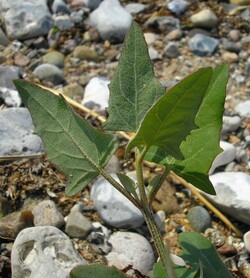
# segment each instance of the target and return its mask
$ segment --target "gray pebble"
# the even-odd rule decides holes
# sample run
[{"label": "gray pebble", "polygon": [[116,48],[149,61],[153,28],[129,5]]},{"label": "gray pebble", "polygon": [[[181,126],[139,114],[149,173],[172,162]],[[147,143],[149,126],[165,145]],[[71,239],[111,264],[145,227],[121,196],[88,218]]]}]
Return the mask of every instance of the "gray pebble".
[{"label": "gray pebble", "polygon": [[204,207],[200,206],[197,206],[190,209],[187,215],[187,219],[188,219],[190,224],[194,231],[199,232],[204,232],[207,228],[211,227],[211,218],[208,212]]},{"label": "gray pebble", "polygon": [[169,42],[171,43],[168,43],[166,47],[164,49],[165,55],[170,58],[177,58],[179,55],[179,49],[178,44],[174,42]]},{"label": "gray pebble", "polygon": [[34,75],[38,78],[43,81],[43,80],[51,82],[55,85],[58,85],[64,82],[64,75],[62,71],[57,66],[50,64],[44,63],[46,64],[39,65],[33,72]]},{"label": "gray pebble", "polygon": [[199,56],[202,56],[211,55],[215,52],[217,48],[219,43],[217,39],[212,38],[205,35],[199,34],[197,34],[191,38],[188,43],[190,48],[193,53]]}]

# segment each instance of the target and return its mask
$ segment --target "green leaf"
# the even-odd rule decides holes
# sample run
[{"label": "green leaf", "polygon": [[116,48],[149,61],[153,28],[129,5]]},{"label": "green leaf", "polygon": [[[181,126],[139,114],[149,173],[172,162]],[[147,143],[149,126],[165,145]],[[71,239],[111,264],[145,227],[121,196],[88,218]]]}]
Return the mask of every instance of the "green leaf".
[{"label": "green leaf", "polygon": [[[198,233],[191,232],[189,233],[185,232],[180,234],[180,243],[182,250],[182,254],[181,256],[187,264],[191,266],[190,268],[176,266],[175,269],[178,278],[201,277],[202,274],[203,277],[224,278],[232,278],[232,276],[221,260],[215,248],[210,241]],[[199,276],[193,276],[199,269]]]},{"label": "green leaf", "polygon": [[71,270],[70,274],[70,278],[117,278],[128,278],[128,276],[114,267],[110,267],[103,265],[97,264],[93,264],[95,265],[90,265],[78,266],[72,270]]},{"label": "green leaf", "polygon": [[50,161],[58,166],[68,177],[68,181],[66,191],[67,195],[72,195],[80,191],[92,180],[99,175],[99,169],[104,167],[107,163],[117,147],[117,141],[110,135],[106,135],[99,132],[84,120],[74,113],[71,108],[66,102],[62,96],[57,96],[35,85],[22,80],[16,80],[14,83],[21,97],[24,104],[28,107],[35,126],[35,133],[39,135],[43,141]]},{"label": "green leaf", "polygon": [[147,44],[146,44],[143,33],[138,24],[133,22],[125,40],[125,45],[120,58],[119,64],[109,85],[110,92],[109,107],[108,109],[109,117],[103,127],[107,130],[112,130],[116,131],[120,130],[127,131],[135,131],[137,130],[142,119],[150,108],[158,99],[161,96],[165,93],[165,90],[159,81],[155,77],[152,64],[148,52]]},{"label": "green leaf", "polygon": [[213,72],[211,68],[204,68],[196,72],[184,79],[158,100],[148,112],[142,122],[135,136],[129,143],[126,150],[130,150],[136,146],[145,146],[149,148],[152,146],[156,146],[160,147],[170,155],[178,159],[184,159],[183,155],[180,150],[180,145],[186,138],[193,129],[197,128],[194,122],[195,117],[208,87],[211,76]]},{"label": "green leaf", "polygon": [[149,150],[145,158],[147,160],[167,166],[170,166],[174,172],[195,186],[209,194],[215,194],[213,186],[208,177],[208,173],[214,159],[221,151],[219,144],[221,127],[222,127],[222,118],[224,110],[224,106],[226,87],[228,76],[228,70],[227,66],[219,66],[213,70],[213,74],[211,77],[209,85],[206,94],[199,110],[196,116],[195,122],[199,128],[192,131],[191,133],[181,145],[180,149],[186,159],[181,161],[171,158],[165,150],[159,148],[153,147]]},{"label": "green leaf", "polygon": [[128,176],[124,174],[120,173],[116,173],[117,176],[119,180],[124,187],[127,191],[135,196],[137,196],[136,191],[135,192],[136,188],[136,185],[134,181]]}]

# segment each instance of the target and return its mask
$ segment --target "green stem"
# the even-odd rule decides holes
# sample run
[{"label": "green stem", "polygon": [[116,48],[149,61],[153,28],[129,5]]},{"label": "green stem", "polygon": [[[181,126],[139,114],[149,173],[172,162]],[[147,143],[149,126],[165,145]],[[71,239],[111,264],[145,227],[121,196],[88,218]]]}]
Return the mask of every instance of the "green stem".
[{"label": "green stem", "polygon": [[142,208],[141,210],[145,218],[146,222],[155,244],[157,251],[162,263],[166,276],[166,278],[174,278],[176,277],[169,254],[169,250],[168,246],[163,243],[161,236],[156,223],[154,219],[153,213],[151,209],[148,204],[148,201],[145,189],[143,178],[143,171],[142,167],[143,163],[143,159],[148,149],[146,147],[140,151],[138,148],[136,151],[136,160],[135,162],[136,166],[136,170],[137,180],[140,197]]}]

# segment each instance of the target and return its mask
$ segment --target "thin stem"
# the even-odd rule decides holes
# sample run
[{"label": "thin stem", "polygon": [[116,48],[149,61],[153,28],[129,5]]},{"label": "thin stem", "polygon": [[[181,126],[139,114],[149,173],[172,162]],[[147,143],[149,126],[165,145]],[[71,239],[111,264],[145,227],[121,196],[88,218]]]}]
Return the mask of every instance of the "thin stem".
[{"label": "thin stem", "polygon": [[143,163],[143,159],[148,149],[146,147],[140,151],[137,147],[136,154],[136,160],[135,162],[136,166],[136,170],[137,180],[140,197],[142,208],[141,210],[143,214],[150,232],[154,241],[157,251],[162,263],[166,276],[166,278],[174,278],[176,277],[172,265],[169,254],[169,250],[167,245],[165,246],[163,242],[159,231],[156,223],[154,219],[153,213],[150,207],[149,206],[143,179],[143,168],[142,170]]}]

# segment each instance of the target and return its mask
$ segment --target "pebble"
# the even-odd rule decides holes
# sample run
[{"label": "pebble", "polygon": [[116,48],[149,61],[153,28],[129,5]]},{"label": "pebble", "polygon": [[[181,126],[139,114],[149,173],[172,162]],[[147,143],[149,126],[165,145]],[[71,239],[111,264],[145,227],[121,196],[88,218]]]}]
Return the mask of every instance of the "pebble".
[{"label": "pebble", "polygon": [[33,226],[33,215],[31,211],[29,210],[22,210],[24,211],[19,211],[13,212],[5,216],[0,218],[0,239],[14,240],[17,236],[21,230],[25,229],[25,228]]},{"label": "pebble", "polygon": [[186,11],[190,3],[188,1],[182,0],[171,0],[173,1],[169,1],[168,5],[167,3],[167,8],[172,12],[178,16]]},{"label": "pebble", "polygon": [[168,43],[164,49],[164,54],[165,52],[166,57],[171,58],[177,58],[179,55],[179,49],[178,44],[174,42],[169,42],[171,43]]},{"label": "pebble", "polygon": [[192,52],[197,55],[200,56],[213,55],[216,50],[218,46],[219,43],[217,39],[212,38],[202,34],[196,34],[189,40],[188,44]]},{"label": "pebble", "polygon": [[10,2],[2,1],[2,5],[1,8],[4,13],[2,13],[7,34],[7,37],[12,40],[14,39],[21,40],[27,39],[40,36],[46,35],[53,26],[53,20],[48,8],[46,0],[25,0],[23,1],[13,0]]},{"label": "pebble", "polygon": [[203,193],[211,202],[223,212],[240,221],[244,223],[249,224],[250,214],[250,202],[249,198],[250,194],[250,177],[247,173],[239,172],[220,172],[210,176],[210,180],[215,188],[217,195],[213,196],[208,194]]},{"label": "pebble", "polygon": [[224,62],[229,63],[233,63],[238,62],[239,58],[237,54],[232,52],[225,51],[222,55],[222,58]]},{"label": "pebble", "polygon": [[87,46],[81,45],[82,46],[77,46],[74,50],[72,55],[73,55],[74,58],[77,58],[81,60],[93,61],[98,62],[100,59],[99,55],[94,50]]},{"label": "pebble", "polygon": [[183,33],[182,30],[178,29],[176,29],[172,31],[167,34],[165,38],[167,41],[179,40],[180,39],[183,37]]},{"label": "pebble", "polygon": [[234,30],[230,30],[228,34],[228,38],[232,41],[234,42],[238,42],[240,40],[241,36],[241,34],[239,30],[233,29]]},{"label": "pebble", "polygon": [[211,218],[208,212],[204,207],[200,206],[196,206],[194,207],[193,207],[188,211],[187,218],[193,230],[197,232],[204,232],[207,228],[211,227]]},{"label": "pebble", "polygon": [[34,216],[34,226],[53,226],[59,228],[61,228],[64,224],[64,218],[57,208],[56,204],[51,200],[44,200],[37,205],[33,208],[32,212]]},{"label": "pebble", "polygon": [[11,203],[8,201],[9,200],[0,195],[0,218],[5,216],[12,212],[13,209],[12,208]]},{"label": "pebble", "polygon": [[154,33],[150,33],[148,32],[143,34],[145,35],[144,36],[147,44],[149,45],[155,43],[155,41],[160,37],[156,34]]},{"label": "pebble", "polygon": [[64,60],[65,58],[63,54],[57,51],[52,51],[46,54],[42,57],[43,63],[51,64],[56,66],[60,68],[62,68],[64,65]]},{"label": "pebble", "polygon": [[102,111],[103,111],[108,107],[109,95],[109,90],[108,85],[110,82],[110,80],[106,78],[100,77],[95,77],[90,80],[85,89],[84,96],[83,95],[82,105],[83,105],[91,109]]},{"label": "pebble", "polygon": [[244,243],[245,248],[248,253],[250,254],[250,231],[249,231],[245,233],[243,237]]},{"label": "pebble", "polygon": [[33,71],[34,76],[41,80],[42,81],[48,81],[55,85],[58,85],[64,82],[64,76],[63,71],[56,66],[51,64],[45,63],[40,65]]},{"label": "pebble", "polygon": [[180,21],[179,19],[172,16],[152,16],[154,17],[150,17],[145,23],[146,28],[147,27],[154,28],[158,27],[163,33],[165,31],[170,32],[176,29],[180,29]]},{"label": "pebble", "polygon": [[0,87],[0,97],[2,101],[3,101],[6,106],[11,107],[20,107],[21,105],[21,99],[17,91],[15,90],[10,89],[5,87]]},{"label": "pebble", "polygon": [[237,249],[232,245],[228,243],[225,243],[225,244],[218,248],[217,251],[218,253],[227,257],[229,257],[233,256],[237,254]]},{"label": "pebble", "polygon": [[63,0],[54,0],[52,5],[51,8],[54,14],[66,14],[64,13],[68,14],[70,12],[66,4]]},{"label": "pebble", "polygon": [[[121,270],[126,268],[131,265],[133,269],[138,270],[145,276],[153,267],[155,260],[154,253],[152,248],[148,241],[141,235],[135,233],[127,232],[120,232],[120,231],[111,235],[109,241],[112,245],[112,250],[106,257],[109,266],[114,266]],[[132,275],[136,273],[132,272],[132,274],[130,269],[126,274]]]},{"label": "pebble", "polygon": [[57,228],[52,226],[42,226],[40,227],[33,227],[25,229],[19,233],[15,241],[12,249],[11,260],[12,278],[31,277],[41,278],[48,277],[53,277],[68,278],[71,269],[78,265],[86,265],[87,263],[74,248],[69,238]]},{"label": "pebble", "polygon": [[33,134],[34,128],[29,112],[26,108],[7,108],[9,109],[0,110],[0,155],[4,156],[9,155],[14,155],[23,153],[28,154],[43,153],[43,145],[41,140],[38,136]]},{"label": "pebble", "polygon": [[89,19],[92,26],[96,27],[101,36],[103,40],[107,40],[117,42],[123,42],[125,36],[132,22],[132,17],[128,11],[122,7],[118,0],[104,0],[90,15]]},{"label": "pebble", "polygon": [[98,8],[98,7],[102,1],[103,0],[83,0],[83,2],[86,6],[87,7],[91,10],[93,10],[97,8]]},{"label": "pebble", "polygon": [[241,119],[239,116],[223,116],[223,123],[222,130],[222,134],[233,132],[237,130],[241,125],[242,120]]},{"label": "pebble", "polygon": [[151,60],[157,60],[162,58],[162,57],[159,53],[153,46],[149,46],[148,50],[149,54]]},{"label": "pebble", "polygon": [[240,45],[233,43],[235,42],[230,42],[228,39],[224,38],[222,40],[222,44],[225,50],[231,52],[239,53],[241,50],[241,49]]},{"label": "pebble", "polygon": [[19,79],[20,77],[20,70],[18,67],[14,66],[6,66],[2,65],[4,66],[0,66],[0,87],[6,87],[12,89],[16,89],[14,84],[13,81],[15,79]]},{"label": "pebble", "polygon": [[235,108],[235,111],[242,117],[250,117],[250,100],[247,100],[247,101],[239,103]]},{"label": "pebble", "polygon": [[206,28],[210,29],[216,27],[217,27],[219,22],[217,17],[213,11],[209,9],[205,9],[193,15],[190,18],[190,20],[196,28],[197,27]]},{"label": "pebble", "polygon": [[216,229],[212,228],[207,228],[204,233],[205,237],[210,240],[212,244],[216,247],[220,247],[225,244],[225,237],[222,233],[222,232]]},{"label": "pebble", "polygon": [[84,92],[84,90],[82,86],[80,84],[76,83],[72,83],[70,84],[69,84],[62,88],[62,93],[67,96],[73,98],[77,96],[83,96]]},{"label": "pebble", "polygon": [[69,236],[73,238],[86,239],[89,233],[91,232],[92,228],[91,222],[80,212],[78,211],[71,211],[67,218],[65,229],[65,231]]},{"label": "pebble", "polygon": [[[139,209],[134,206],[129,200],[113,187],[109,182],[102,178],[99,178],[92,186],[90,195],[96,209],[98,213],[102,219],[104,221],[108,224],[113,227],[120,228],[133,228],[138,227],[144,223],[144,219]],[[119,181],[116,175],[112,175],[115,180]]]},{"label": "pebble", "polygon": [[146,5],[139,3],[130,3],[126,5],[125,8],[129,13],[133,15],[136,14],[140,13],[144,11],[146,7]]},{"label": "pebble", "polygon": [[212,174],[217,167],[227,164],[233,161],[236,157],[236,149],[233,144],[224,141],[220,141],[220,146],[223,150],[221,153],[216,156],[209,171],[209,174]]},{"label": "pebble", "polygon": [[63,31],[70,30],[73,26],[74,28],[74,24],[71,19],[71,18],[68,14],[65,14],[61,15],[54,15],[53,17],[54,21],[54,25],[61,31]]}]

